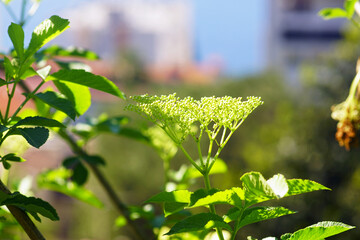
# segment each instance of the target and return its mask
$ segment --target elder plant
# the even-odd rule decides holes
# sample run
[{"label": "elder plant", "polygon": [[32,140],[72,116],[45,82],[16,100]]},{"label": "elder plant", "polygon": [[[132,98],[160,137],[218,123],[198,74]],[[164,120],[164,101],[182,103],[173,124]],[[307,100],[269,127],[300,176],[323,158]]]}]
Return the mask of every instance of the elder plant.
[{"label": "elder plant", "polygon": [[[267,180],[258,172],[245,173],[240,179],[243,186],[222,190],[212,188],[209,176],[214,165],[219,159],[219,155],[234,133],[251,113],[263,103],[259,97],[248,97],[245,102],[240,98],[226,97],[204,97],[199,100],[188,97],[181,99],[175,94],[156,96],[143,95],[130,97],[136,102],[127,106],[127,110],[135,111],[162,129],[183,153],[192,166],[203,178],[205,188],[192,192],[186,189],[162,192],[150,198],[146,203],[162,203],[165,216],[167,219],[162,226],[158,228],[159,239],[203,239],[211,237],[215,229],[218,239],[235,239],[238,232],[241,228],[249,224],[295,213],[294,211],[282,207],[264,206],[255,206],[256,204],[272,200],[314,191],[329,189],[311,180],[293,179],[286,179],[283,175],[278,174]],[[278,238],[266,238],[269,239],[323,239],[350,229],[354,227],[336,222],[321,222],[293,233],[287,233]],[[195,158],[184,148],[183,143],[188,137],[192,140],[198,154]],[[208,212],[198,213],[184,218],[180,217],[191,208],[203,207],[207,208]],[[230,207],[229,211],[224,215],[217,214],[215,207],[220,204],[224,204]],[[182,220],[173,222],[171,220],[176,214]],[[205,142],[208,150],[203,155],[202,146]],[[161,237],[165,234],[170,238]],[[208,141],[201,141],[204,137]]]}]

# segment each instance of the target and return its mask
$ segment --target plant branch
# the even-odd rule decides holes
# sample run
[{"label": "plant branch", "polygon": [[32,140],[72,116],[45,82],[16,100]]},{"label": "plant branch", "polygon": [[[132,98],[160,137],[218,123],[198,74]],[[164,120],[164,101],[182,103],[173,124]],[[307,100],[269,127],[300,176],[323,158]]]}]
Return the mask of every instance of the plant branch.
[{"label": "plant branch", "polygon": [[[19,208],[15,206],[10,205],[6,205],[10,212],[18,222],[31,240],[45,240],[44,236],[41,233],[27,214],[26,212]],[[0,191],[7,194],[11,194],[10,190],[5,186],[1,180],[0,181]]]},{"label": "plant branch", "polygon": [[202,174],[203,174],[204,170],[195,162],[183,147],[180,143],[179,148],[180,148],[187,158],[196,169]]},{"label": "plant branch", "polygon": [[20,23],[19,23],[22,27],[25,23],[25,13],[27,2],[27,0],[22,0],[22,4],[20,16]]},{"label": "plant branch", "polygon": [[[113,203],[118,211],[125,217],[128,223],[136,235],[138,239],[144,240],[149,239],[156,239],[156,238],[153,232],[149,232],[145,235],[143,229],[140,229],[136,222],[130,218],[130,212],[126,204],[123,203],[110,184],[98,167],[85,161],[87,165],[92,171],[102,186]],[[70,146],[73,152],[77,154],[83,158],[86,158],[88,155],[77,143],[75,139],[71,136],[64,130],[60,129],[58,133]]]}]

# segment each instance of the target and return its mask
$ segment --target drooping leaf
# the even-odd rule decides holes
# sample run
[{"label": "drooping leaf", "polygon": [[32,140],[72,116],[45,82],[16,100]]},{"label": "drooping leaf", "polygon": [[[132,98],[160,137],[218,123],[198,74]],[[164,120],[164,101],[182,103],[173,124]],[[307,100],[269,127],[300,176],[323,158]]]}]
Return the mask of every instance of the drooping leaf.
[{"label": "drooping leaf", "polygon": [[103,203],[91,192],[83,187],[78,185],[71,181],[66,180],[71,177],[71,171],[63,168],[54,170],[50,170],[42,173],[38,175],[37,182],[39,187],[42,188],[62,193],[69,196],[99,208],[103,207]]},{"label": "drooping leaf", "polygon": [[323,221],[325,222],[320,222],[318,223],[297,231],[289,236],[290,235],[287,235],[281,236],[281,240],[310,240],[308,239],[315,240],[322,240],[326,238],[352,229],[356,227],[337,222]]},{"label": "drooping leaf", "polygon": [[222,191],[218,191],[214,193],[211,193],[204,197],[199,198],[194,201],[193,197],[191,197],[191,203],[189,207],[190,208],[202,206],[206,206],[212,204],[227,204],[235,206],[242,207],[244,198],[244,193],[243,189],[239,188],[233,188],[226,190]]},{"label": "drooping leaf", "polygon": [[42,54],[53,56],[72,57],[77,57],[84,58],[88,60],[98,60],[99,58],[97,54],[95,52],[88,50],[80,48],[72,47],[66,48],[66,49],[61,47],[57,45],[53,45],[47,48],[42,51]]},{"label": "drooping leaf", "polygon": [[171,228],[169,232],[164,235],[170,235],[178,233],[187,232],[198,231],[216,228],[221,228],[226,229],[231,231],[232,230],[230,226],[226,223],[224,221],[221,217],[215,214],[209,213],[201,213],[189,217],[183,220],[178,222]]},{"label": "drooping leaf", "polygon": [[0,78],[0,87],[6,85],[6,81],[5,80]]},{"label": "drooping leaf", "polygon": [[[241,217],[241,220],[239,224],[239,228],[254,223],[262,221],[276,218],[287,215],[297,213],[294,211],[292,211],[283,207],[252,207],[254,208],[249,208],[244,211]],[[229,217],[236,217],[233,215]]]},{"label": "drooping leaf", "polygon": [[102,76],[97,75],[81,70],[74,69],[70,70],[63,69],[50,75],[47,79],[47,81],[52,80],[56,80],[70,82],[78,84],[92,88],[101,91],[108,93],[121,98],[125,99],[124,95],[113,82]]},{"label": "drooping leaf", "polygon": [[15,50],[20,60],[20,63],[23,59],[24,49],[24,32],[21,26],[17,24],[13,23],[12,22],[8,29],[8,34],[13,44]]},{"label": "drooping leaf", "polygon": [[2,161],[2,166],[3,164],[4,169],[9,170],[11,168],[11,164],[6,161]]},{"label": "drooping leaf", "polygon": [[0,205],[9,205],[16,206],[24,210],[32,215],[36,220],[41,221],[41,220],[38,215],[39,214],[53,221],[58,220],[59,220],[59,218],[55,209],[47,202],[42,200],[43,199],[32,197],[27,197],[17,192],[10,195],[8,195],[2,192],[0,192],[0,198],[1,200]]},{"label": "drooping leaf", "polygon": [[330,189],[316,182],[310,180],[302,179],[288,179],[287,181],[289,189],[286,195],[284,196],[289,196],[296,195],[309,192],[323,190],[330,190]]},{"label": "drooping leaf", "polygon": [[49,130],[43,127],[36,127],[34,128],[19,128],[11,129],[10,135],[22,135],[26,140],[29,144],[36,148],[40,148],[47,140],[49,136]]},{"label": "drooping leaf", "polygon": [[44,117],[34,116],[36,117],[27,117],[23,119],[22,119],[15,124],[14,127],[21,126],[33,126],[50,127],[54,127],[65,128],[65,126],[61,123],[55,120],[46,118]]},{"label": "drooping leaf", "polygon": [[43,102],[56,109],[63,112],[67,115],[72,119],[75,120],[76,115],[76,111],[74,107],[72,102],[63,97],[59,94],[55,92],[51,91],[46,91],[48,92],[40,93],[36,94],[35,97]]},{"label": "drooping leaf", "polygon": [[82,115],[88,110],[91,105],[91,95],[90,91],[88,87],[77,84],[72,83],[70,82],[66,82],[54,81],[54,83],[58,90],[69,100],[74,104],[76,112],[78,116]]},{"label": "drooping leaf", "polygon": [[175,190],[177,191],[167,192],[162,192],[150,198],[149,200],[145,201],[145,203],[158,202],[156,203],[169,202],[189,203],[190,203],[190,196],[193,193],[187,190]]},{"label": "drooping leaf", "polygon": [[25,60],[33,55],[42,47],[47,43],[58,36],[59,35],[65,30],[68,28],[69,22],[67,19],[63,19],[60,17],[55,15],[44,21],[39,25],[36,27],[32,34],[32,39],[31,37],[30,43],[25,53]]}]

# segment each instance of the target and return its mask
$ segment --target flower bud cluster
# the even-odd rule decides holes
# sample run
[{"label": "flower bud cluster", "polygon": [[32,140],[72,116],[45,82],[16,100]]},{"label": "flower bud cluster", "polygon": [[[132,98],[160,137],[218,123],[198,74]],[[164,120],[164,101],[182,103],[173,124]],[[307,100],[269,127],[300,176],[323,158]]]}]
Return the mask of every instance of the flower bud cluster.
[{"label": "flower bud cluster", "polygon": [[191,97],[188,97],[181,99],[174,94],[157,96],[142,95],[130,97],[138,103],[129,105],[125,108],[139,113],[166,130],[180,133],[179,143],[181,143],[188,135],[193,133],[192,128],[193,124],[199,124],[201,129],[207,129],[212,124],[218,127],[224,127],[230,129],[231,131],[235,131],[239,124],[257,107],[263,103],[259,97],[248,97],[246,102],[239,98],[233,98],[228,96],[222,97],[204,97],[200,100],[196,100]]}]

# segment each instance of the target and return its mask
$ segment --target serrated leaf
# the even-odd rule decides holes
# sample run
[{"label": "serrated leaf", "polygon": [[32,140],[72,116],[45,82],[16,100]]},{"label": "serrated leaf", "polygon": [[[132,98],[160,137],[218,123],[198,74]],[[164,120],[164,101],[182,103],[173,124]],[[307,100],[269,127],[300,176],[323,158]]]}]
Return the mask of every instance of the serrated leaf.
[{"label": "serrated leaf", "polygon": [[59,94],[55,92],[51,91],[46,91],[48,92],[40,93],[36,94],[35,97],[43,102],[56,109],[64,113],[72,119],[75,120],[76,115],[76,111],[74,107],[72,102],[63,97]]},{"label": "serrated leaf", "polygon": [[14,126],[14,127],[21,126],[33,126],[50,127],[54,127],[65,128],[65,126],[61,123],[55,120],[46,118],[44,117],[35,116],[33,117],[27,117],[17,122]]},{"label": "serrated leaf", "polygon": [[244,198],[244,193],[243,189],[239,188],[233,188],[226,190],[222,191],[218,191],[214,193],[211,193],[204,197],[199,198],[195,200],[191,196],[191,203],[188,208],[192,208],[201,206],[205,206],[213,204],[227,204],[235,206],[242,207]]},{"label": "serrated leaf", "polygon": [[49,136],[49,130],[45,128],[41,127],[37,127],[33,128],[18,128],[12,129],[10,135],[22,135],[26,140],[29,144],[36,148],[40,148],[47,140]]},{"label": "serrated leaf", "polygon": [[84,58],[88,60],[97,60],[99,59],[98,55],[94,52],[89,50],[83,49],[82,48],[70,47],[65,49],[57,45],[54,45],[47,48],[42,51],[42,54],[53,56],[78,57]]},{"label": "serrated leaf", "polygon": [[21,26],[17,24],[13,23],[12,22],[8,29],[8,34],[13,44],[15,50],[20,60],[20,63],[23,59],[24,51],[24,32]]},{"label": "serrated leaf", "polygon": [[326,9],[322,9],[319,13],[320,16],[327,20],[337,18],[346,18],[348,17],[348,13],[344,10],[340,8],[324,8]]},{"label": "serrated leaf", "polygon": [[58,90],[69,100],[74,104],[76,112],[78,116],[82,115],[88,110],[91,105],[91,95],[90,91],[88,87],[77,84],[66,82],[54,81],[54,83]]},{"label": "serrated leaf", "polygon": [[39,25],[36,27],[32,34],[32,38],[31,38],[29,46],[25,53],[25,60],[33,55],[42,47],[47,43],[58,36],[59,35],[65,30],[68,28],[69,22],[67,19],[63,19],[60,17],[55,15],[44,21]]},{"label": "serrated leaf", "polygon": [[193,193],[187,190],[175,190],[177,191],[167,192],[162,192],[150,198],[149,200],[145,201],[145,203],[158,202],[156,203],[169,202],[189,203],[190,203],[190,196]]},{"label": "serrated leaf", "polygon": [[27,197],[19,193],[15,193],[10,195],[8,195],[2,192],[0,192],[1,198],[2,199],[0,205],[9,205],[16,206],[24,210],[32,215],[40,222],[40,218],[36,215],[38,214],[42,214],[41,215],[54,221],[59,219],[59,218],[55,209],[47,202],[42,200],[43,199],[32,197]]},{"label": "serrated leaf", "polygon": [[125,99],[124,95],[118,88],[115,84],[108,79],[102,76],[93,74],[92,73],[81,70],[74,69],[70,70],[63,69],[50,75],[47,79],[47,81],[56,80],[70,82],[78,84],[92,88],[101,91],[108,93],[121,98]]},{"label": "serrated leaf", "polygon": [[289,196],[296,195],[309,192],[323,190],[332,190],[316,182],[310,180],[302,179],[288,179],[287,181],[289,189],[286,195],[284,196]]},{"label": "serrated leaf", "polygon": [[281,240],[287,239],[288,240],[322,240],[326,238],[352,229],[356,227],[337,222],[333,222],[325,221],[324,222],[320,222],[318,223],[297,231],[294,233],[289,237],[287,236],[281,237]]},{"label": "serrated leaf", "polygon": [[292,211],[283,207],[255,207],[253,208],[249,208],[244,211],[241,217],[240,223],[239,224],[239,228],[243,227],[250,224],[262,221],[276,218],[287,215],[297,213],[294,211]]},{"label": "serrated leaf", "polygon": [[186,232],[198,231],[216,228],[221,228],[226,229],[230,231],[232,231],[231,227],[226,223],[225,223],[221,217],[215,214],[209,213],[201,213],[189,217],[183,220],[178,222],[171,228],[169,232],[164,235],[171,235],[179,233]]},{"label": "serrated leaf", "polygon": [[103,203],[90,191],[81,186],[80,186],[73,182],[67,180],[71,175],[71,171],[63,168],[54,170],[50,170],[42,173],[38,175],[37,182],[39,187],[42,188],[62,193],[69,196],[99,208],[103,207]]}]

